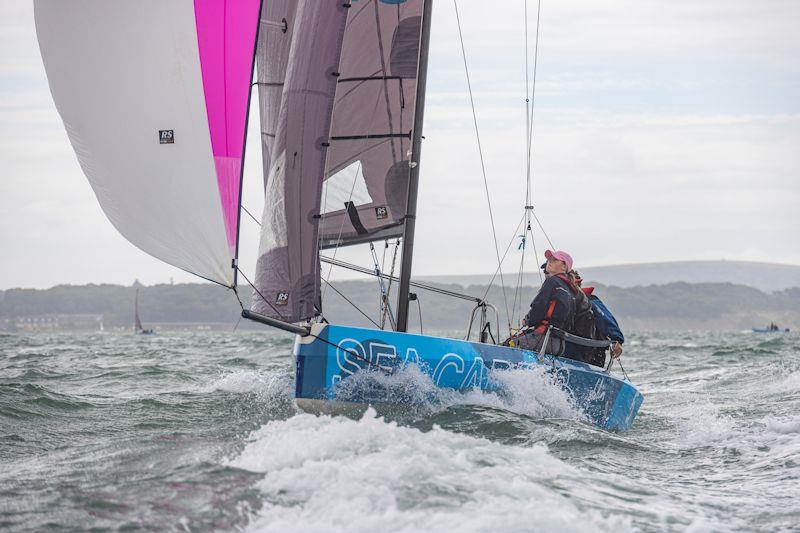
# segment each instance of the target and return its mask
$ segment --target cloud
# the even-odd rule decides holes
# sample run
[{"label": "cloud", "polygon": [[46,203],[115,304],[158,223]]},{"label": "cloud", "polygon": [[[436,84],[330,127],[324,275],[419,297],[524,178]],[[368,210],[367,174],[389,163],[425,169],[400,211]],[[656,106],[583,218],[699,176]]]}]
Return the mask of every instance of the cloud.
[{"label": "cloud", "polygon": [[[584,265],[682,259],[764,259],[800,263],[800,244],[795,235],[800,223],[800,100],[799,32],[800,4],[793,1],[689,1],[621,0],[612,5],[582,0],[543,2],[534,117],[533,204],[550,237]],[[76,161],[50,97],[37,46],[30,2],[5,2],[0,5],[0,158],[5,172],[0,184],[0,243],[9,259],[0,263],[0,288],[64,283],[190,280],[194,278],[145,255],[118,235],[102,213]],[[435,2],[414,270],[423,274],[491,273],[497,264],[452,3]],[[522,16],[524,2],[458,2],[500,251],[516,236],[525,201],[525,64]],[[258,217],[263,206],[258,131],[253,127],[248,142],[244,198],[246,207]],[[250,274],[254,268],[259,228],[245,215],[242,224],[241,265]],[[369,250],[359,247],[338,251],[340,259],[371,265]],[[532,53],[536,1],[528,1]],[[512,246],[506,270],[516,268],[520,255]],[[547,242],[537,225],[533,225],[540,253]],[[250,124],[257,124],[257,109],[252,110]]]}]

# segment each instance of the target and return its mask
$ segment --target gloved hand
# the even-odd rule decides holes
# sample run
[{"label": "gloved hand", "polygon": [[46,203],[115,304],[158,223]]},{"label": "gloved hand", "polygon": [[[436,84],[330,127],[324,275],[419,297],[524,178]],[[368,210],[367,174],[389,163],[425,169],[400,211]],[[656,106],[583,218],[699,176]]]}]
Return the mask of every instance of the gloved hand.
[{"label": "gloved hand", "polygon": [[616,359],[617,358],[622,354],[623,350],[622,345],[618,342],[615,341],[611,346],[611,354],[612,358]]}]

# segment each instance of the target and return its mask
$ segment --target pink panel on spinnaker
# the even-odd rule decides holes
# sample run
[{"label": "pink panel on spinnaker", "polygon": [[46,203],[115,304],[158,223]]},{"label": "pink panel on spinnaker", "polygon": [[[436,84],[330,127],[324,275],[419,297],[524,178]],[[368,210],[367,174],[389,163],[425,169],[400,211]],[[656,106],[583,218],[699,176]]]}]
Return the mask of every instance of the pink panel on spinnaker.
[{"label": "pink panel on spinnaker", "polygon": [[232,253],[236,248],[242,158],[256,37],[261,0],[194,0],[200,59],[211,141],[228,241]]}]

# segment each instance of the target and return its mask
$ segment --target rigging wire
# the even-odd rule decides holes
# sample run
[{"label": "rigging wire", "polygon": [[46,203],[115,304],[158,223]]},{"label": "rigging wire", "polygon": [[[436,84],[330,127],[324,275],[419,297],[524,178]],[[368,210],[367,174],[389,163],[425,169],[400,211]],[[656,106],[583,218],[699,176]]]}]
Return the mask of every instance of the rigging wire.
[{"label": "rigging wire", "polygon": [[[389,374],[394,373],[394,368],[386,368],[375,363],[359,354],[352,349],[343,347],[322,337],[316,335],[308,330],[308,335],[326,344],[351,355],[356,358],[366,363],[368,367],[375,368]],[[269,301],[265,299],[255,286],[244,274],[237,266],[237,269],[253,290],[279,314],[283,317],[283,315],[275,309]],[[331,288],[339,294],[374,324],[376,323],[335,288],[331,284]],[[244,306],[238,294],[237,288],[233,287],[233,291],[243,311]],[[239,322],[235,325],[238,327]],[[325,283],[329,283],[324,279]]]},{"label": "rigging wire", "polygon": [[[537,1],[537,14],[534,53],[533,76],[530,97],[530,112],[527,121],[528,128],[527,139],[527,181],[526,210],[530,210],[530,214],[533,216],[551,248],[556,249],[536,214],[531,201],[533,192],[533,131],[536,96],[536,85],[538,70],[538,51],[540,35],[541,5],[541,0]],[[526,80],[529,66],[527,59],[527,0],[526,1],[526,69]],[[527,86],[526,88],[526,100],[528,100]],[[530,216],[528,221],[530,224]]]},{"label": "rigging wire", "polygon": [[497,268],[493,274],[481,300],[481,301],[485,301],[487,295],[492,286],[494,281],[497,276],[500,269],[500,265],[505,258],[511,246],[516,238],[520,228],[525,218],[524,213],[515,229],[503,255],[502,259],[500,260]]},{"label": "rigging wire", "polygon": [[374,264],[375,276],[377,277],[380,290],[380,307],[381,323],[385,325],[385,316],[387,313],[392,329],[396,330],[396,324],[394,316],[391,309],[390,303],[388,299],[388,295],[384,281],[381,275],[382,271],[378,261],[377,255],[374,248],[374,243],[370,241],[369,245]]},{"label": "rigging wire", "polygon": [[418,294],[416,298],[419,316],[419,320],[420,332],[421,335],[424,335],[423,329],[423,325],[421,309],[421,302]]},{"label": "rigging wire", "polygon": [[[341,238],[346,218],[345,218],[343,213],[342,219],[337,237],[337,243],[334,248],[333,257],[334,261],[341,244]],[[362,164],[360,159],[354,176],[347,202],[351,202],[355,187],[358,177],[358,173],[361,172]],[[320,277],[323,281],[326,281],[326,287],[329,286],[327,282],[330,278],[332,271],[332,265],[328,270],[328,274],[326,278]],[[326,180],[325,186],[325,203],[327,201],[328,184]],[[319,240],[322,236],[322,232],[318,232],[318,238],[317,249],[320,250],[320,244]],[[323,288],[320,296],[320,300],[323,300],[325,295],[325,288]]]},{"label": "rigging wire", "polygon": [[[534,50],[533,74],[531,85],[529,49],[528,10],[528,1],[525,0],[524,5],[525,74],[525,106],[526,136],[526,180],[525,211],[526,227],[521,246],[522,251],[517,279],[513,308],[514,316],[516,316],[517,310],[518,294],[521,302],[521,290],[524,279],[524,269],[528,238],[529,236],[534,255],[534,260],[538,263],[538,254],[531,224],[531,215],[535,218],[538,225],[550,245],[554,248],[541,223],[536,215],[532,204],[533,182],[533,132],[538,64],[538,51],[540,31],[541,7],[541,0],[537,0],[536,28]],[[541,270],[535,264],[535,269],[539,277],[540,283],[543,283]]]},{"label": "rigging wire", "polygon": [[376,322],[370,317],[353,302],[348,298],[327,280],[323,279],[321,280],[333,290],[353,307],[373,324],[380,329],[380,325]]},{"label": "rigging wire", "polygon": [[[397,256],[401,240],[402,239],[398,238],[395,243],[390,271],[389,273],[388,284],[386,292],[386,296],[387,304],[391,301],[391,292],[392,286],[394,279],[394,274],[396,263]],[[383,313],[381,317],[381,330],[385,325],[387,315],[386,308]],[[386,242],[388,247],[388,239]]]},{"label": "rigging wire", "polygon": [[[410,285],[414,287],[433,292],[454,298],[466,300],[480,304],[484,302],[483,299],[473,296],[460,293],[418,281],[411,281]],[[376,275],[374,271],[364,267],[345,262],[341,260],[334,260],[324,256],[320,256],[320,260],[335,266],[373,276]],[[396,277],[382,273],[381,277],[396,282],[400,280]]]},{"label": "rigging wire", "polygon": [[250,216],[250,217],[259,227],[262,225],[260,221],[242,204],[240,204],[241,209],[245,211],[246,214]]},{"label": "rigging wire", "polygon": [[[533,130],[535,108],[536,86],[538,67],[538,52],[540,29],[541,0],[538,0],[534,55],[533,76],[531,90],[529,94],[527,85],[529,64],[527,55],[528,49],[527,39],[528,35],[527,22],[527,0],[525,1],[525,31],[526,53],[526,122],[527,132],[526,136],[527,146],[527,160],[526,179],[527,183],[526,204],[526,208],[531,205],[532,190],[533,185],[532,176],[532,152]],[[530,99],[530,108],[528,113],[527,107],[527,103]]]},{"label": "rigging wire", "polygon": [[[286,320],[285,315],[278,310],[255,286],[247,277],[237,265],[236,269],[259,296],[265,303],[267,303],[272,310],[283,319]],[[234,291],[240,304],[244,310],[244,308],[240,299],[239,300],[238,292]]]},{"label": "rigging wire", "polygon": [[[453,0],[465,72],[474,125],[483,179],[493,236],[494,244],[498,266],[506,313],[509,330],[511,329],[511,322],[502,268],[502,261],[500,257],[499,249],[488,184],[478,125],[475,108],[473,95],[469,73],[460,20],[457,0]],[[493,275],[492,283],[496,277]]]},{"label": "rigging wire", "polygon": [[538,225],[546,239],[551,248],[551,249],[555,250],[556,248],[547,234],[542,224],[536,214],[534,210],[531,210],[531,212]]}]

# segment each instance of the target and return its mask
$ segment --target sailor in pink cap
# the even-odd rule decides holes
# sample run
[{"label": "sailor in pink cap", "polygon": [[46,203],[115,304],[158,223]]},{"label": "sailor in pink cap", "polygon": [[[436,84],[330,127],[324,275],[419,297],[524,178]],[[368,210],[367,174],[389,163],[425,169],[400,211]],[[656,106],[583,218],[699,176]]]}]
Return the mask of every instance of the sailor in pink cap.
[{"label": "sailor in pink cap", "polygon": [[[572,327],[576,309],[575,298],[579,290],[575,284],[571,282],[567,274],[572,269],[573,263],[572,257],[567,252],[547,250],[545,254],[547,261],[545,268],[547,276],[535,298],[531,304],[531,308],[524,319],[524,325],[528,328],[521,334],[508,339],[508,345],[536,351],[540,353],[544,352],[551,355],[564,355],[565,343],[559,338],[545,334],[550,326],[564,330],[568,330]],[[548,346],[544,346],[546,338]]]},{"label": "sailor in pink cap", "polygon": [[573,260],[570,254],[560,250],[554,251],[550,250],[546,250],[544,255],[547,260],[547,265],[545,271],[547,275],[566,274],[573,269]]}]

